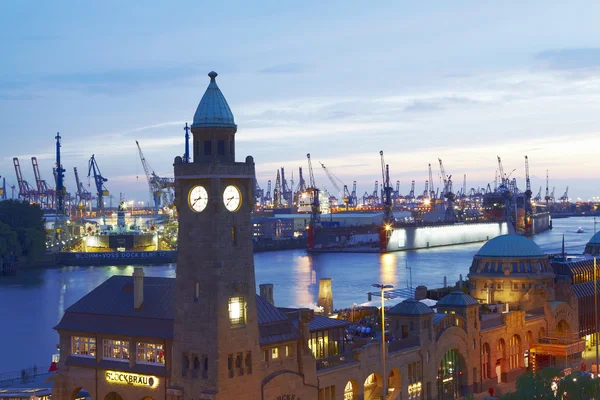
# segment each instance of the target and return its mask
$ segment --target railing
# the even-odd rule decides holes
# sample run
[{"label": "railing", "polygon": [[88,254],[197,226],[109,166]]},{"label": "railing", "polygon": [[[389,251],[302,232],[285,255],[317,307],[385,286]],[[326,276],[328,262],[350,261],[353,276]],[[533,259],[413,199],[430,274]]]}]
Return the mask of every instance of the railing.
[{"label": "railing", "polygon": [[36,369],[33,367],[23,369],[19,371],[15,371],[0,373],[0,388],[12,385],[15,383],[25,383],[32,382],[36,376],[48,373],[50,366],[43,366]]},{"label": "railing", "polygon": [[354,351],[348,351],[343,353],[325,358],[316,360],[316,366],[317,370],[320,370],[337,366],[353,362],[355,361],[354,356]]}]

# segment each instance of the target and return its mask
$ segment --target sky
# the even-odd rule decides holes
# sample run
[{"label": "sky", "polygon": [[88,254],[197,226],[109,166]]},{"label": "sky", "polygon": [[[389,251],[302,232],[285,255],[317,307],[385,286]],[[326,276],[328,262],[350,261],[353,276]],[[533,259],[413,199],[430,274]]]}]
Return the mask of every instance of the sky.
[{"label": "sky", "polygon": [[534,196],[541,187],[544,196],[546,169],[557,198],[569,187],[569,197],[587,199],[599,195],[600,105],[600,3],[592,1],[482,1],[378,2],[375,6],[356,1],[301,2],[187,1],[168,2],[72,1],[22,1],[0,1],[0,175],[7,178],[7,186],[16,182],[12,158],[18,156],[25,179],[34,184],[31,156],[37,157],[43,178],[52,182],[56,131],[61,133],[67,191],[75,192],[73,166],[87,186],[88,159],[94,154],[111,194],[148,202],[148,187],[135,143],[138,139],[147,160],[159,176],[173,176],[173,159],[184,152],[184,123],[189,123],[209,82],[208,71],[218,71],[217,81],[234,114],[238,129],[236,140],[238,161],[254,156],[259,186],[266,188],[268,179],[275,182],[277,168],[285,167],[287,179],[301,167],[307,172],[306,153],[311,153],[317,184],[335,193],[319,162],[350,187],[357,180],[359,195],[373,191],[374,181],[381,178],[379,150],[383,150],[393,184],[399,180],[401,193],[407,193],[413,179],[418,193],[422,192],[431,162],[436,188],[439,184],[439,157],[459,189],[466,173],[468,189],[493,185],[499,155],[506,170],[524,186],[524,155],[528,155]]}]

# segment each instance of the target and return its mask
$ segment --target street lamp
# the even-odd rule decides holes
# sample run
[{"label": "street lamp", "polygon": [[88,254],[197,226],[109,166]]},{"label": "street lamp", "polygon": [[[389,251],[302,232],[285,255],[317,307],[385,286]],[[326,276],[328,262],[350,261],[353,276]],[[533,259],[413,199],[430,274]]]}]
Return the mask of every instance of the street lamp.
[{"label": "street lamp", "polygon": [[386,289],[391,289],[395,286],[387,284],[372,284],[372,288],[373,287],[380,289],[381,293],[381,303],[382,301],[381,310],[381,330],[382,336],[381,340],[382,350],[382,356],[383,378],[383,398],[387,398],[387,380],[388,378],[386,374],[386,356],[385,333],[385,325],[384,302],[384,293]]}]

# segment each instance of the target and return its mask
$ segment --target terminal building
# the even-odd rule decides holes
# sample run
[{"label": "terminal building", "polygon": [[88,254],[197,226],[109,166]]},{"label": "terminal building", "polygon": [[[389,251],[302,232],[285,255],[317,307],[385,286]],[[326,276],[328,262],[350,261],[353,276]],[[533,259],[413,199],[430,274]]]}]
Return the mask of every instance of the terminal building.
[{"label": "terminal building", "polygon": [[[142,268],[136,268],[133,276],[113,276],[66,310],[56,329],[60,336],[60,359],[51,398],[59,400],[77,400],[83,393],[95,400],[143,399],[194,400],[259,399],[263,400],[456,399],[472,393],[481,398],[490,387],[508,387],[528,368],[579,363],[585,345],[580,322],[582,301],[589,301],[589,293],[572,285],[573,276],[555,271],[555,266],[533,241],[517,235],[504,235],[488,241],[475,256],[470,269],[468,293],[459,290],[442,298],[433,309],[411,298],[389,309],[387,328],[393,338],[383,350],[378,340],[347,342],[343,334],[348,322],[316,315],[309,309],[279,309],[273,303],[273,286],[261,285],[261,294],[257,296],[252,247],[253,227],[251,219],[255,173],[253,159],[249,155],[244,162],[235,162],[237,124],[212,71],[209,85],[194,115],[191,163],[177,156],[174,161],[176,197],[180,223],[176,278],[145,277]],[[382,362],[382,349],[385,356],[385,369]]]}]

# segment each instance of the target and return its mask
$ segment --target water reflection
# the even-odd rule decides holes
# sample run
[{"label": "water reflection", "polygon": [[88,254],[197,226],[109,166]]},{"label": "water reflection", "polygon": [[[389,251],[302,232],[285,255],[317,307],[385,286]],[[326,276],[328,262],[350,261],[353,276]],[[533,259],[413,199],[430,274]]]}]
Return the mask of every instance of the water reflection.
[{"label": "water reflection", "polygon": [[380,277],[377,283],[386,284],[390,284],[398,288],[397,272],[398,266],[398,253],[389,253],[385,254],[380,254]]}]

